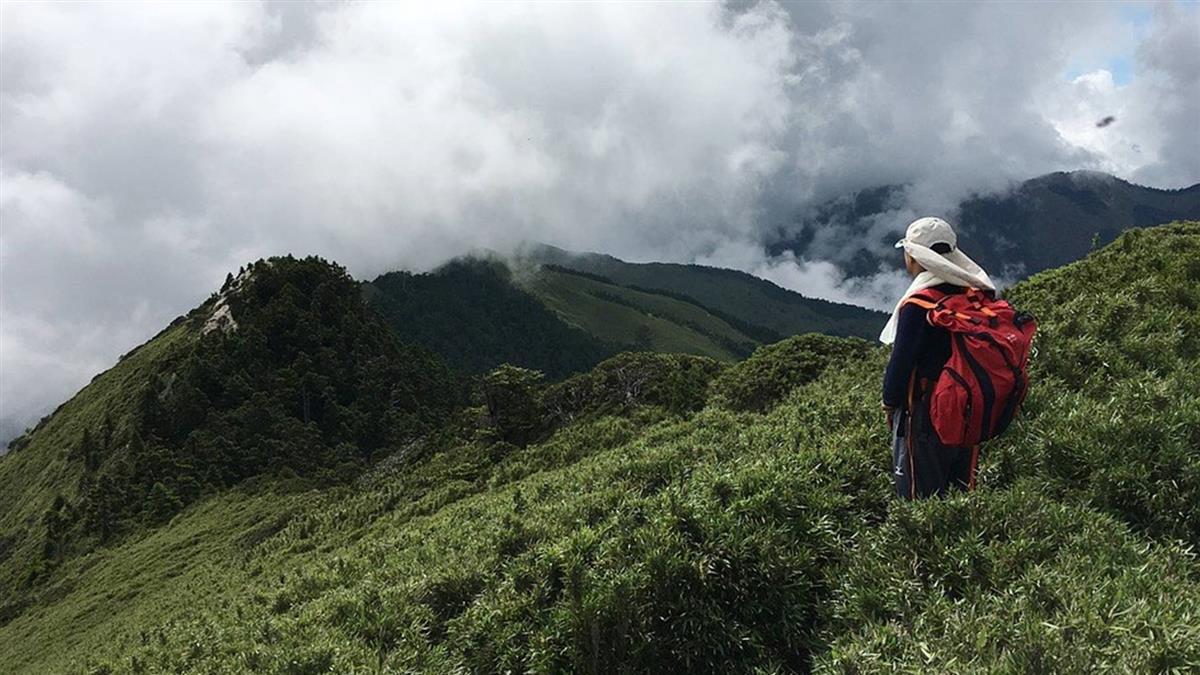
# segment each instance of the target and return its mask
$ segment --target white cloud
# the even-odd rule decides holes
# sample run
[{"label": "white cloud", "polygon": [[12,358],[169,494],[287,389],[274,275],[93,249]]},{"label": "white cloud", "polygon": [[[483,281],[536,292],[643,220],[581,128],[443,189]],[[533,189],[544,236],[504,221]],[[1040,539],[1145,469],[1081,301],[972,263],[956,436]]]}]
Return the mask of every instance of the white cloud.
[{"label": "white cloud", "polygon": [[[761,3],[739,10],[699,3],[365,3],[192,3],[5,3],[0,44],[0,261],[0,418],[49,408],[124,352],[203,299],[232,268],[261,255],[317,253],[345,264],[361,278],[399,267],[425,268],[472,247],[505,248],[525,238],[641,259],[702,260],[739,267],[814,295],[884,307],[898,282],[892,273],[851,283],[829,262],[765,258],[761,239],[814,201],[882,183],[912,183],[894,211],[866,225],[880,238],[917,215],[953,205],[962,195],[1051,170],[1095,167],[1163,186],[1200,178],[1196,147],[1196,12],[1163,6],[1138,38],[1129,38],[1120,8],[1103,5]],[[1112,49],[1137,50],[1137,77],[1122,88],[1093,73],[1068,82],[1061,75],[1077,63],[1103,63]],[[1119,116],[1109,135],[1086,122],[1104,109]]]}]

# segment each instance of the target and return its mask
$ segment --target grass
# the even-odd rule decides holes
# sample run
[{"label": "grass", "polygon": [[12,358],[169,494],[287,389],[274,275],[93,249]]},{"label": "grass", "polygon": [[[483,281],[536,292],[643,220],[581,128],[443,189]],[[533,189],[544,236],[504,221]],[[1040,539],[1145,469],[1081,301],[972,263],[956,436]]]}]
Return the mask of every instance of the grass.
[{"label": "grass", "polygon": [[127,645],[144,644],[155,632],[147,628],[163,620],[202,608],[218,611],[252,574],[244,563],[243,543],[264,522],[285,514],[295,498],[267,493],[252,495],[240,490],[205,502],[171,524],[117,548],[103,549],[66,563],[41,603],[2,627],[5,634],[4,660],[8,672],[63,672],[70,669],[71,661],[97,648],[95,637],[123,634]]},{"label": "grass", "polygon": [[0,484],[9,488],[0,490],[0,537],[11,542],[0,555],[0,588],[13,589],[21,584],[20,575],[39,554],[41,517],[59,494],[71,499],[77,491],[82,473],[82,462],[72,456],[86,429],[95,433],[104,426],[106,418],[113,420],[113,435],[123,435],[121,426],[137,403],[136,395],[153,374],[167,370],[195,336],[181,322],[177,322],[149,342],[123,357],[117,366],[97,376],[75,396],[37,424],[33,440],[17,439],[15,448],[0,461]]},{"label": "grass", "polygon": [[696,305],[662,295],[634,290],[582,276],[544,268],[524,282],[526,288],[567,322],[607,342],[650,351],[693,354],[728,361],[734,360],[755,347],[756,341],[740,332],[726,322]]},{"label": "grass", "polygon": [[[36,604],[0,627],[0,656],[12,672],[696,672],[1003,672],[1188,671],[1200,668],[1200,569],[1193,550],[1200,541],[1200,406],[1194,296],[1200,283],[1200,225],[1192,222],[1127,235],[1081,263],[1039,275],[1013,291],[1013,300],[1042,321],[1026,410],[1006,435],[987,446],[977,493],[913,504],[891,498],[887,432],[876,404],[885,350],[792,340],[718,376],[760,378],[772,396],[747,406],[744,388],[728,381],[694,414],[645,405],[618,414],[583,417],[527,448],[463,437],[389,459],[350,486],[314,490],[297,481],[260,479],[194,505],[163,527],[63,565]],[[778,368],[772,357],[804,363],[799,372]]]},{"label": "grass", "polygon": [[688,298],[724,316],[786,336],[811,332],[874,339],[886,317],[878,312],[855,306],[806,297],[744,272],[703,266],[668,263],[630,263],[607,256],[588,254],[575,255],[559,251],[549,256],[556,263],[574,270],[602,276],[621,286]]}]

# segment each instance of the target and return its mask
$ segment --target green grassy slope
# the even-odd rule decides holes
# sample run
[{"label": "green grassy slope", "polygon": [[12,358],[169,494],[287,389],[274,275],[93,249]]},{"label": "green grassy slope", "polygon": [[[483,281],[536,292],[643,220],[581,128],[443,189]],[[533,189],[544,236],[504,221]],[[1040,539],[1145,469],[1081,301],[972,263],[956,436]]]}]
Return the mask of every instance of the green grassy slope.
[{"label": "green grassy slope", "polygon": [[759,343],[700,306],[665,295],[634,290],[564,270],[545,267],[520,280],[523,287],[566,321],[606,342],[632,349],[700,355],[723,360],[732,360],[747,354]]},{"label": "green grassy slope", "polygon": [[401,345],[362,303],[359,286],[342,269],[317,259],[273,258],[228,279],[220,293],[121,360],[16,443],[0,464],[0,624],[56,601],[73,588],[69,571],[81,559],[157,529],[186,507],[260,475],[301,476],[319,483],[335,483],[357,474],[375,458],[388,455],[441,423],[462,400],[462,384],[426,351]]},{"label": "green grassy slope", "polygon": [[469,373],[480,374],[505,363],[541,371],[552,381],[586,370],[620,350],[641,350],[698,355],[728,361],[743,357],[764,341],[779,338],[773,332],[749,328],[749,335],[735,318],[723,317],[696,302],[657,292],[630,289],[600,278],[552,266],[519,266],[515,272],[498,260],[461,259],[427,274],[389,273],[364,286],[364,295],[402,340],[420,344],[438,353],[449,363]]},{"label": "green grassy slope", "polygon": [[483,373],[503,363],[540,370],[553,380],[586,370],[617,351],[617,346],[566,323],[513,282],[512,274],[502,262],[486,260],[463,259],[451,262],[428,274],[397,272],[382,275],[364,286],[364,294],[402,341],[419,344],[436,352],[450,364],[469,373]]},{"label": "green grassy slope", "polygon": [[629,263],[610,256],[595,254],[578,254],[547,246],[540,246],[528,252],[530,259],[604,277],[619,285],[687,298],[726,317],[775,334],[775,339],[805,332],[817,332],[841,336],[853,336],[874,339],[887,318],[883,314],[854,306],[805,297],[743,272],[702,266],[667,263]]},{"label": "green grassy slope", "polygon": [[[56,673],[79,670],[79,659],[98,650],[110,636],[120,635],[139,643],[158,633],[153,628],[168,619],[204,610],[218,612],[243,589],[255,571],[245,564],[245,549],[264,529],[285,518],[300,496],[267,492],[255,493],[240,489],[230,494],[213,497],[194,507],[168,527],[160,528],[116,547],[102,549],[65,563],[45,597],[0,628],[4,635],[0,650],[6,672]],[[136,670],[131,660],[115,671]]]},{"label": "green grassy slope", "polygon": [[[477,421],[395,454],[348,486],[303,490],[295,482],[262,478],[194,504],[163,527],[66,563],[52,580],[60,590],[0,625],[0,657],[13,672],[359,672],[542,671],[769,672],[990,671],[1001,672],[1190,671],[1200,667],[1200,455],[1200,222],[1130,233],[1080,263],[1039,275],[1012,291],[1014,299],[1041,319],[1028,405],[1006,436],[988,445],[977,493],[910,505],[891,499],[887,434],[876,403],[885,350],[829,338],[795,337],[735,366],[704,365],[662,391],[652,378],[684,369],[678,361],[644,369],[654,356],[615,359],[583,390],[582,399],[624,402],[594,409],[525,448],[494,440]],[[536,405],[561,406],[577,385],[566,383],[544,389]]]},{"label": "green grassy slope", "polygon": [[30,434],[17,440],[13,449],[0,464],[0,537],[0,588],[10,591],[23,585],[25,575],[41,557],[43,516],[59,494],[70,500],[77,499],[85,469],[84,462],[78,451],[81,437],[86,429],[120,438],[127,435],[137,402],[136,394],[155,373],[168,370],[185,355],[197,335],[182,322],[178,321],[155,338],[122,358],[118,366],[97,376],[75,396],[36,426]]}]

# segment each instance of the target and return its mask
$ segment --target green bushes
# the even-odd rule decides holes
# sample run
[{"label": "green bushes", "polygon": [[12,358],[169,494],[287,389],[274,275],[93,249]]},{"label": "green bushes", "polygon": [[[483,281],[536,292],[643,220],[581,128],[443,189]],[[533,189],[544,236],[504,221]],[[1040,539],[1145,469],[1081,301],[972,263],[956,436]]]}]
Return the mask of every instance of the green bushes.
[{"label": "green bushes", "polygon": [[869,342],[855,338],[839,338],[816,334],[806,334],[792,337],[776,343],[758,348],[748,359],[727,369],[712,385],[712,401],[717,405],[733,410],[763,412],[779,402],[788,392],[815,379],[831,364],[842,365],[864,357],[873,348]]},{"label": "green bushes", "polygon": [[556,427],[584,417],[624,413],[636,406],[659,406],[675,414],[692,412],[701,408],[707,400],[709,384],[727,366],[709,358],[677,354],[623,353],[601,363],[590,372],[576,376],[548,388],[542,396],[542,403],[549,425]]},{"label": "green bushes", "polygon": [[589,420],[604,416],[636,417],[646,408],[657,408],[670,415],[684,415],[700,409],[705,404],[709,382],[725,365],[711,359],[686,355],[646,353],[623,353],[601,363],[592,371],[549,386],[542,386],[542,373],[505,364],[480,379],[478,390],[483,403],[483,439],[523,447],[577,421]]},{"label": "green bushes", "polygon": [[[876,402],[886,352],[858,343],[804,336],[727,369],[702,358],[625,354],[578,378],[544,388],[530,372],[507,368],[494,376],[496,419],[523,420],[519,424],[472,426],[470,416],[400,450],[351,486],[302,490],[268,477],[204,498],[143,539],[128,539],[86,561],[66,558],[55,573],[59,595],[32,610],[6,604],[0,644],[16,670],[204,671],[563,672],[1149,672],[1200,670],[1200,567],[1194,553],[1200,519],[1200,397],[1186,296],[1198,224],[1146,231],[1070,268],[1040,275],[1011,294],[1042,321],[1030,398],[1011,430],[987,447],[977,493],[909,504],[891,498],[887,431]],[[532,418],[542,425],[534,437],[496,440],[493,427],[521,431]],[[39,536],[57,534],[57,516],[39,522]],[[1109,303],[1095,299],[1095,288],[1115,289]]]},{"label": "green bushes", "polygon": [[1200,313],[1180,302],[1196,292],[1195,281],[1190,278],[1191,261],[1200,256],[1200,223],[1177,223],[1145,231],[1131,230],[1106,248],[1070,266],[1042,273],[1010,290],[1009,297],[1016,305],[1034,309],[1040,322],[1033,368],[1038,377],[1054,376],[1073,388],[1095,391],[1148,370],[1166,376],[1175,368],[1195,362],[1200,353]]},{"label": "green bushes", "polygon": [[1149,230],[1128,232],[1107,248],[1063,269],[1045,272],[1013,289],[1008,296],[1020,306],[1033,309],[1041,324],[1030,369],[1034,384],[1024,415],[1013,430],[990,447],[995,458],[987,462],[1000,470],[1002,484],[1022,476],[1035,477],[1058,498],[1100,509],[1154,536],[1178,538],[1195,546],[1200,543],[1200,456],[1196,451],[1200,411],[1200,314],[1176,301],[1195,290],[1190,262],[1200,255],[1200,223],[1178,223]]},{"label": "green bushes", "polygon": [[1041,495],[1038,483],[1029,480],[1009,490],[899,507],[882,526],[870,531],[836,571],[829,634],[836,637],[815,670],[839,672],[874,672],[896,670],[1034,672],[1182,672],[1200,667],[1200,598],[1194,553],[1169,544],[1147,545],[1111,519],[1084,508],[1061,505]]},{"label": "green bushes", "polygon": [[521,446],[525,445],[541,433],[542,421],[538,405],[538,385],[543,377],[541,373],[505,364],[483,378],[480,387],[490,423],[500,440]]},{"label": "green bushes", "polygon": [[[255,550],[252,560],[270,569],[289,570],[278,591],[261,601],[279,635],[263,639],[252,621],[240,625],[226,608],[170,629],[166,647],[134,652],[145,662],[168,668],[178,664],[171,646],[201,641],[210,622],[227,627],[231,644],[188,665],[195,669],[218,668],[236,653],[260,653],[265,670],[289,668],[300,641],[317,655],[335,653],[334,669],[385,667],[423,671],[727,672],[833,670],[1137,670],[1196,667],[1196,621],[1200,596],[1194,556],[1170,542],[1152,543],[1088,506],[1063,503],[1034,477],[944,501],[904,504],[887,499],[886,457],[876,409],[841,418],[844,431],[794,438],[794,427],[874,400],[875,389],[847,387],[876,364],[863,364],[858,372],[831,371],[750,427],[746,417],[711,408],[690,419],[653,427],[574,462],[525,477],[514,486],[473,493],[408,521],[385,513],[357,543],[339,543],[354,505],[370,496],[343,493],[312,505],[306,540],[335,544],[334,553],[296,553],[281,541],[296,534],[293,523]],[[569,441],[584,448],[598,436],[583,433]]]}]

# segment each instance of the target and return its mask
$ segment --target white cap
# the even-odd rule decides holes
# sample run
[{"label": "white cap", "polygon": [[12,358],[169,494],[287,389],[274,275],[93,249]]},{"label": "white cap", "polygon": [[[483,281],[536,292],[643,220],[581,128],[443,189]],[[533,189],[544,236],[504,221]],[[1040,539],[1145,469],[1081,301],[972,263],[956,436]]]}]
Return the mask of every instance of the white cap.
[{"label": "white cap", "polygon": [[952,251],[956,248],[957,238],[953,228],[945,220],[935,217],[925,217],[914,221],[908,225],[905,237],[896,242],[895,248],[903,248],[907,242],[930,248],[939,243],[944,243],[950,246]]}]

